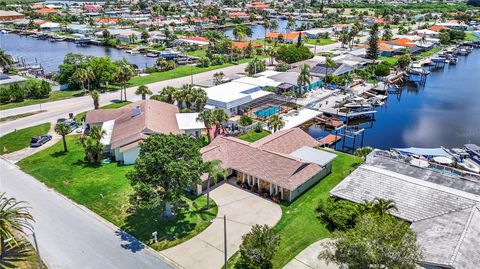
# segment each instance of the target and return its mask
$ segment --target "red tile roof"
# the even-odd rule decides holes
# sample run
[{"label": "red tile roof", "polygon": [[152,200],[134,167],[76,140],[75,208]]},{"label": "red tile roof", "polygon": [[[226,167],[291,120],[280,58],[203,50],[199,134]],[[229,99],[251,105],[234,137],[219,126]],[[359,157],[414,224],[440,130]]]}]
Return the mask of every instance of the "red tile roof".
[{"label": "red tile roof", "polygon": [[41,8],[43,9],[36,10],[33,12],[44,14],[58,13],[59,11],[54,9],[46,8]]},{"label": "red tile roof", "polygon": [[281,35],[282,35],[284,40],[291,40],[296,38],[299,37],[300,33],[300,32],[282,33],[274,32],[270,32],[265,36],[268,38],[277,38]]},{"label": "red tile roof", "polygon": [[[232,41],[232,46],[242,49],[246,48],[250,42],[245,42],[247,41],[242,42],[234,41],[233,43]],[[252,42],[251,43],[253,48],[262,47],[262,45],[258,43]]]},{"label": "red tile roof", "polygon": [[449,30],[449,28],[447,27],[435,25],[429,28],[430,30],[438,32],[442,30]]}]

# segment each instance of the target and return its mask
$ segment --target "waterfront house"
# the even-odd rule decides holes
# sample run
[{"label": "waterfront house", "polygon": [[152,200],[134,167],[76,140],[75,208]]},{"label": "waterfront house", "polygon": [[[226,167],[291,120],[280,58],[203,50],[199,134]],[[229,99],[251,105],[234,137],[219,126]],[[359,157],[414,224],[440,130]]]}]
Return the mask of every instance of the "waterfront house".
[{"label": "waterfront house", "polygon": [[[135,34],[136,39],[139,40],[141,39],[141,34],[140,32],[129,29],[120,29],[108,28],[110,29],[105,29],[109,31],[111,37],[123,42],[130,42],[131,40],[131,36]],[[102,37],[103,35],[103,30],[95,33],[96,38],[97,37]]]},{"label": "waterfront house", "polygon": [[105,134],[101,141],[104,146],[104,151],[114,156],[116,161],[126,164],[133,164],[138,156],[140,149],[140,143],[145,140],[152,134],[187,134],[199,138],[204,127],[203,122],[197,122],[196,119],[199,113],[179,113],[178,107],[174,105],[154,100],[142,100],[117,109],[101,109],[88,111],[85,119],[86,131],[86,135],[91,127],[96,126],[101,127]]},{"label": "waterfront house", "polygon": [[24,19],[25,17],[26,16],[22,14],[15,11],[12,11],[0,10],[0,21],[2,22],[6,22],[11,21]]},{"label": "waterfront house", "polygon": [[300,36],[300,32],[283,33],[275,32],[269,32],[268,34],[267,32],[266,38],[276,41],[285,43],[290,44],[297,43]]},{"label": "waterfront house", "polygon": [[[331,172],[332,161],[336,158],[335,154],[315,149],[318,145],[317,141],[298,127],[286,130],[279,131],[257,141],[250,143],[237,138],[231,137],[218,136],[207,146],[201,149],[202,156],[205,161],[220,160],[223,166],[227,171],[227,175],[238,184],[255,191],[264,196],[291,202],[312,186]],[[198,187],[197,193],[205,190],[207,186],[206,178],[202,178],[202,185]]]},{"label": "waterfront house", "polygon": [[12,75],[2,74],[0,72],[0,86],[6,86],[14,84],[18,84],[20,85],[24,84],[26,80],[24,77],[16,75]]},{"label": "waterfront house", "polygon": [[417,242],[423,253],[422,259],[418,262],[421,267],[428,268],[473,269],[480,263],[480,236],[480,180],[466,180],[460,177],[431,169],[412,165],[407,159],[399,158],[384,151],[375,150],[368,155],[366,163],[358,168],[348,176],[329,193],[338,198],[349,200],[356,203],[361,203],[379,198],[394,201],[397,209],[389,212],[391,214],[406,221],[411,223],[411,228],[416,234]]},{"label": "waterfront house", "polygon": [[118,23],[120,20],[120,18],[97,18],[94,20],[94,24],[97,25],[108,25],[106,26],[114,25],[118,24]]},{"label": "waterfront house", "polygon": [[34,10],[34,13],[40,14],[40,15],[57,14],[59,13],[59,11],[54,9],[48,8],[40,8],[42,9]]},{"label": "waterfront house", "polygon": [[315,39],[319,37],[320,36],[328,34],[329,35],[333,35],[333,33],[334,33],[332,28],[313,28],[315,29],[311,29],[303,31],[302,32],[305,36],[306,38]]}]

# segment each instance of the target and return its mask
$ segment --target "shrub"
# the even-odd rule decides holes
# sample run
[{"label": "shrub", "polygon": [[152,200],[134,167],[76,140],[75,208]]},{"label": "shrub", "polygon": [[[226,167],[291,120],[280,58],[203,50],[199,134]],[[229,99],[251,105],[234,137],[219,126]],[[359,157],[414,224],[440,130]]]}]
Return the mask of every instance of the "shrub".
[{"label": "shrub", "polygon": [[293,63],[309,59],[313,57],[314,56],[313,54],[308,47],[301,45],[303,46],[291,45],[282,45],[277,51],[277,55],[276,57],[277,61],[282,61],[290,64]]},{"label": "shrub", "polygon": [[325,200],[321,200],[317,208],[318,218],[328,225],[330,229],[334,229],[345,230],[354,226],[359,210],[359,206],[356,204],[346,200],[334,200],[333,198],[329,198]]},{"label": "shrub", "polygon": [[258,123],[255,127],[255,132],[257,133],[261,133],[263,130],[261,123]]},{"label": "shrub", "polygon": [[157,68],[155,67],[148,67],[145,69],[146,73],[150,73],[148,74],[152,73],[157,72]]},{"label": "shrub", "polygon": [[225,60],[223,56],[224,55],[218,54],[214,54],[213,57],[213,59],[211,63],[213,65],[220,65],[224,64]]},{"label": "shrub", "polygon": [[202,67],[205,68],[210,66],[210,59],[206,57],[202,57],[199,59],[199,63],[197,65],[198,67]]},{"label": "shrub", "polygon": [[249,233],[248,233],[242,237],[243,241],[240,250],[241,258],[246,267],[255,268],[268,269],[273,267],[271,260],[275,254],[280,242],[280,236],[272,229],[266,225],[262,226],[258,225],[254,225]]},{"label": "shrub", "polygon": [[284,72],[289,71],[287,70],[291,69],[291,65],[290,64],[281,62],[282,63],[277,64],[275,67],[275,71]]},{"label": "shrub", "polygon": [[252,118],[251,118],[248,116],[247,115],[243,115],[243,117],[242,115],[238,122],[238,125],[243,126],[248,126],[252,124],[253,122]]}]

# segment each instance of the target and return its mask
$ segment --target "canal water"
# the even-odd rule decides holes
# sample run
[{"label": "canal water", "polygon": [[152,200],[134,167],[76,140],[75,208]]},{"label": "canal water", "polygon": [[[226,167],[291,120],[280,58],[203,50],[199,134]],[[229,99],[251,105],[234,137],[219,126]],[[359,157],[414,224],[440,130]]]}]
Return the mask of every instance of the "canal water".
[{"label": "canal water", "polygon": [[[376,108],[375,122],[361,124],[359,128],[365,128],[363,145],[383,149],[398,147],[460,147],[467,143],[474,143],[480,145],[480,49],[476,49],[467,56],[460,56],[457,65],[447,65],[443,68],[437,69],[430,69],[431,73],[428,77],[426,83],[423,87],[404,86],[400,94],[390,94],[385,106]],[[306,130],[314,137],[322,137],[329,133],[317,126],[311,126]],[[353,140],[347,138],[344,146],[352,146]],[[356,138],[357,148],[361,143],[361,135]],[[341,151],[343,142],[339,142],[335,147]]]},{"label": "canal water", "polygon": [[33,63],[36,61],[42,65],[46,73],[58,71],[58,67],[63,61],[65,55],[69,53],[75,53],[100,57],[101,56],[107,56],[114,60],[118,60],[124,58],[141,68],[154,65],[156,60],[155,58],[150,58],[139,54],[131,55],[122,50],[110,47],[96,46],[81,47],[72,42],[51,42],[47,40],[40,40],[35,38],[13,34],[0,34],[0,48],[4,49],[9,54],[17,58],[24,58],[27,63]]}]

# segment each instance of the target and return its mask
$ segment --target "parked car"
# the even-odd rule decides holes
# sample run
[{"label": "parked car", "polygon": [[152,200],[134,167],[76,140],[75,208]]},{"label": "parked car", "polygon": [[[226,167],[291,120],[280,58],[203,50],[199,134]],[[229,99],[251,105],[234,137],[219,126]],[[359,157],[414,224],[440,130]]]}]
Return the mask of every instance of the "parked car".
[{"label": "parked car", "polygon": [[69,128],[69,132],[71,132],[78,128],[78,123],[73,120],[68,120],[60,119],[56,121],[58,122],[56,123],[63,123],[63,124],[68,126]]},{"label": "parked car", "polygon": [[52,136],[48,134],[47,134],[40,136],[36,136],[32,137],[30,143],[30,147],[39,147],[52,139]]}]

